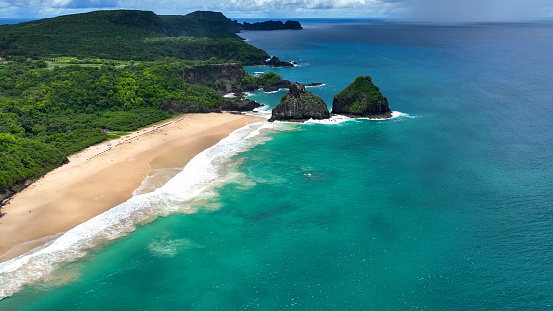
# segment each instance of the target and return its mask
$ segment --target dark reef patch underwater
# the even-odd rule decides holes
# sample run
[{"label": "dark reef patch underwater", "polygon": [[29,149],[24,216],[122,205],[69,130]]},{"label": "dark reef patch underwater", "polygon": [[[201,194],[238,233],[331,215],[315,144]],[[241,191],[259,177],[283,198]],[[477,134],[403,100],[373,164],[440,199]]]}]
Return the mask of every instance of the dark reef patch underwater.
[{"label": "dark reef patch underwater", "polygon": [[[242,32],[248,43],[284,59],[297,61],[298,67],[270,69],[265,67],[247,68],[250,73],[272,70],[293,82],[321,82],[325,85],[308,89],[328,103],[356,77],[370,75],[399,116],[386,120],[354,120],[300,124],[268,123],[262,127],[251,127],[241,135],[249,139],[230,142],[203,171],[226,177],[191,203],[176,201],[171,196],[152,205],[152,214],[165,215],[116,240],[100,244],[75,262],[61,263],[46,279],[27,286],[0,303],[0,310],[280,310],[294,308],[301,310],[547,310],[553,307],[553,179],[553,125],[553,75],[553,24],[498,24],[439,27],[382,23],[303,23],[303,31]],[[271,93],[254,92],[250,97],[273,108],[286,90]],[[183,182],[196,176],[182,176],[168,185],[175,193],[188,191]],[[2,288],[14,280],[0,273]],[[176,209],[186,213],[170,213]]]}]

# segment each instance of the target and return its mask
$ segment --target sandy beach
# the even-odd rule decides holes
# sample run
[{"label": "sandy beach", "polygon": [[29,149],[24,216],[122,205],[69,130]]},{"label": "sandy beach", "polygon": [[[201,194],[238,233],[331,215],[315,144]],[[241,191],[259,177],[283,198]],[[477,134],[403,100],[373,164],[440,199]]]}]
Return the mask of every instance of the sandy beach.
[{"label": "sandy beach", "polygon": [[212,146],[235,130],[249,123],[265,121],[265,118],[227,113],[213,113],[209,114],[189,114],[175,118],[130,134],[125,137],[108,142],[93,146],[69,157],[69,163],[49,173],[12,198],[11,202],[1,209],[7,214],[0,219],[0,262],[14,258],[57,237],[62,233],[90,219],[131,198],[134,190],[139,187],[151,168],[171,168],[184,167],[189,160],[202,151]]}]

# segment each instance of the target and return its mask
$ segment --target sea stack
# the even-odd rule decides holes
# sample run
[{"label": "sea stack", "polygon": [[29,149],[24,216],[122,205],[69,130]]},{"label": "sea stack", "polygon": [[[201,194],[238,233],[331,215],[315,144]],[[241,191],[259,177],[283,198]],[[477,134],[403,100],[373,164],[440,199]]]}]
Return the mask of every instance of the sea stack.
[{"label": "sea stack", "polygon": [[272,116],[268,121],[274,121],[278,120],[283,121],[297,121],[299,122],[311,119],[326,119],[330,118],[330,114],[326,105],[320,97],[315,95],[310,92],[305,90],[305,88],[302,84],[295,82],[290,85],[289,92],[284,95],[281,99],[281,101],[272,111]]},{"label": "sea stack", "polygon": [[370,76],[359,76],[347,87],[342,91],[334,96],[332,107],[332,113],[344,115],[352,117],[385,118],[391,117],[391,112],[388,106],[387,98],[382,95],[378,87],[374,85]]}]

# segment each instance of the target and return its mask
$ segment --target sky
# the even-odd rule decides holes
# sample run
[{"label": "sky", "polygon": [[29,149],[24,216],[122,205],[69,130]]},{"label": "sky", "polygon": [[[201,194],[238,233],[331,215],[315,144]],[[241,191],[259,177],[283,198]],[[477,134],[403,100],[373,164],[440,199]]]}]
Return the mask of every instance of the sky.
[{"label": "sky", "polygon": [[107,9],[135,9],[153,11],[158,14],[171,14],[184,15],[197,10],[209,10],[223,12],[228,18],[265,18],[269,19],[286,18],[370,18],[424,22],[501,22],[512,21],[553,20],[553,0],[200,0],[37,0],[0,0],[0,18],[36,18],[49,17]]}]

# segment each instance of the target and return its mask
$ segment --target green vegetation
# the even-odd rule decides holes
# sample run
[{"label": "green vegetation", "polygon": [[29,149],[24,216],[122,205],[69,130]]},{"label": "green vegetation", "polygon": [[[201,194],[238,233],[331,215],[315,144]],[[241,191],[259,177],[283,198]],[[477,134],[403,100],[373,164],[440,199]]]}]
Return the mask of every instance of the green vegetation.
[{"label": "green vegetation", "polygon": [[390,111],[388,104],[387,98],[382,95],[378,87],[374,85],[370,76],[359,76],[348,86],[334,97],[332,105],[332,113],[337,114],[343,114],[357,116],[367,117],[375,115],[384,114]]},{"label": "green vegetation", "polygon": [[0,190],[0,200],[20,190],[26,185],[28,180],[33,180],[62,164],[66,161],[66,157],[52,146],[48,144],[33,140],[25,139],[9,133],[0,133]]},{"label": "green vegetation", "polygon": [[278,82],[283,80],[283,77],[273,72],[270,71],[268,72],[256,77],[248,73],[246,73],[245,77],[236,85],[234,85],[235,88],[239,88],[258,87],[267,86]]},{"label": "green vegetation", "polygon": [[[351,84],[338,94],[336,96],[337,98],[342,97],[346,97],[354,98],[362,96],[367,98],[370,102],[375,103],[386,98],[379,92],[379,88],[372,83],[372,78],[369,76],[359,76]],[[354,106],[357,105],[359,109],[362,109],[362,103],[355,103]]]},{"label": "green vegetation", "polygon": [[[184,69],[199,66],[234,63],[243,71],[242,65],[264,64],[267,53],[244,42],[236,34],[238,24],[215,12],[197,12],[184,16],[157,16],[154,12],[118,10],[77,14],[13,25],[0,25],[0,57],[5,58],[0,67],[0,202],[45,173],[67,161],[67,156],[82,149],[105,140],[119,137],[126,132],[166,119],[177,113],[219,111],[228,101],[206,86],[187,83],[183,78]],[[248,77],[247,81],[259,86],[283,78],[273,73],[259,77]],[[244,75],[238,75],[235,81],[240,81]]]},{"label": "green vegetation", "polygon": [[214,38],[228,38],[241,39],[236,34],[240,29],[242,25],[225,17],[222,13],[218,12],[204,11],[196,11],[185,16],[175,15],[168,15],[160,16],[164,22],[171,26],[177,36],[188,36]]},{"label": "green vegetation", "polygon": [[291,84],[288,92],[282,97],[280,102],[277,106],[273,108],[271,119],[268,121],[283,120],[297,120],[320,119],[326,119],[330,117],[330,114],[326,105],[322,98],[306,90],[302,84],[297,82]]},{"label": "green vegetation", "polygon": [[[100,129],[110,129],[116,131],[130,131],[170,117],[171,113],[219,111],[225,100],[209,88],[185,83],[179,75],[183,65],[176,61],[145,63],[127,66],[123,69],[107,66],[96,67],[70,66],[48,69],[44,61],[28,60],[22,63],[12,62],[0,66],[0,134],[4,143],[0,152],[1,159],[0,166],[0,193],[9,193],[15,184],[28,179],[34,179],[60,164],[66,156],[108,138],[108,134]],[[47,166],[35,165],[44,162],[45,158],[51,159]]]},{"label": "green vegetation", "polygon": [[320,109],[320,107],[325,107],[326,110],[326,106],[320,97],[310,92],[307,91],[303,93],[298,97],[289,96],[285,95],[281,97],[281,102],[285,104],[292,104],[298,102],[298,101],[310,109]]},{"label": "green vegetation", "polygon": [[[37,59],[63,57],[122,60],[151,61],[166,57],[173,57],[191,60],[208,60],[213,57],[219,59],[247,64],[262,64],[268,56],[267,53],[244,42],[236,35],[211,26],[201,27],[204,18],[197,17],[195,13],[180,17],[160,17],[152,12],[142,11],[120,10],[116,11],[101,11],[57,17],[13,25],[0,25],[0,50],[3,55],[11,60]],[[186,25],[195,25],[187,28]],[[226,32],[228,36],[221,35]]]}]

